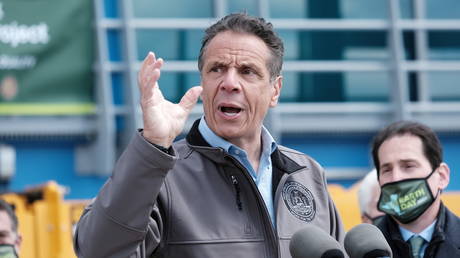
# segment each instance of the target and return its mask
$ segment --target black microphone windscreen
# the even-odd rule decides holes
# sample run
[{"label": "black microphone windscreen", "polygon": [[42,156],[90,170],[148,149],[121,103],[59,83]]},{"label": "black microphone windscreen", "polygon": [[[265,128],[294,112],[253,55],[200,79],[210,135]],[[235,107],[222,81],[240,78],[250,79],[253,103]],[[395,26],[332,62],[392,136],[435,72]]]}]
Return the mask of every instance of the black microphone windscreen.
[{"label": "black microphone windscreen", "polygon": [[381,231],[375,226],[370,224],[360,224],[351,229],[346,235],[344,243],[345,249],[350,258],[364,258],[387,257],[392,257],[392,252],[390,247]]},{"label": "black microphone windscreen", "polygon": [[319,228],[315,226],[311,225],[307,225],[292,236],[289,247],[292,258],[343,258],[344,254],[340,245],[335,239]]}]

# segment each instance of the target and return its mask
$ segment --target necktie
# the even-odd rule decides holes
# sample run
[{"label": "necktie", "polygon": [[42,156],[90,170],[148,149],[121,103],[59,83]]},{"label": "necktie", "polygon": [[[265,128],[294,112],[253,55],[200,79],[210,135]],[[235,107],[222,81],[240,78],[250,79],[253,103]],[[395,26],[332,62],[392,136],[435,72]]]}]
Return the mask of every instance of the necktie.
[{"label": "necktie", "polygon": [[410,246],[411,244],[412,253],[414,258],[421,258],[421,248],[423,245],[425,241],[423,238],[417,235],[413,235],[409,240]]}]

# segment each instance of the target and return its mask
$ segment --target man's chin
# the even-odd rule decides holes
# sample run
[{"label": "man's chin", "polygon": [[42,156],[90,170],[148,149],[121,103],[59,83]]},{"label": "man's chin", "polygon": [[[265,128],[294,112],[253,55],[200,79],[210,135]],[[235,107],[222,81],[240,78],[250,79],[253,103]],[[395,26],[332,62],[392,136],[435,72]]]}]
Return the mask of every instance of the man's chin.
[{"label": "man's chin", "polygon": [[241,127],[236,127],[230,126],[220,125],[216,128],[217,130],[217,132],[215,132],[217,135],[228,141],[229,141],[233,139],[238,138],[242,136],[241,131],[242,133]]}]

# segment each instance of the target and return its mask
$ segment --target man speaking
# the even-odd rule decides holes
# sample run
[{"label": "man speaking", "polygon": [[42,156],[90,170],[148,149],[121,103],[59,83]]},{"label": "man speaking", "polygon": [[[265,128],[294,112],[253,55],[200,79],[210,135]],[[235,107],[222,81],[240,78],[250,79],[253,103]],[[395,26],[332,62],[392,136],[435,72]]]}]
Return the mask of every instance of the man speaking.
[{"label": "man speaking", "polygon": [[[230,14],[206,30],[202,43],[198,64],[201,75],[201,85],[187,91],[177,105],[164,99],[158,84],[163,60],[150,52],[143,63],[138,77],[144,126],[134,137],[118,161],[113,174],[100,191],[93,203],[86,208],[77,226],[75,237],[75,249],[79,257],[190,257],[289,257],[289,241],[293,234],[308,224],[315,225],[338,241],[343,241],[344,233],[341,221],[327,190],[324,172],[318,163],[308,156],[277,144],[262,123],[268,109],[277,105],[282,85],[281,69],[284,48],[281,40],[274,31],[271,24],[263,19],[242,14]],[[200,96],[203,102],[204,116],[195,122],[185,139],[172,143],[182,130],[188,115]]]}]

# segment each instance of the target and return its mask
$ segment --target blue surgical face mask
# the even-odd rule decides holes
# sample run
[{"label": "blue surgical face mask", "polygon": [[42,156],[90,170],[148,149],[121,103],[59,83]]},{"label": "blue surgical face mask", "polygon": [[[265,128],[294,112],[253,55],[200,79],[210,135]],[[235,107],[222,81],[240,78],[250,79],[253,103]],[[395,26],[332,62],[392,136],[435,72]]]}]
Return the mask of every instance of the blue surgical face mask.
[{"label": "blue surgical face mask", "polygon": [[383,212],[393,217],[400,222],[404,224],[410,223],[418,218],[429,208],[436,198],[433,195],[427,181],[435,171],[434,169],[427,177],[422,178],[408,179],[384,184],[381,188],[381,192],[378,204],[378,209]]},{"label": "blue surgical face mask", "polygon": [[18,256],[15,249],[14,245],[6,244],[0,244],[0,258],[18,258]]}]

